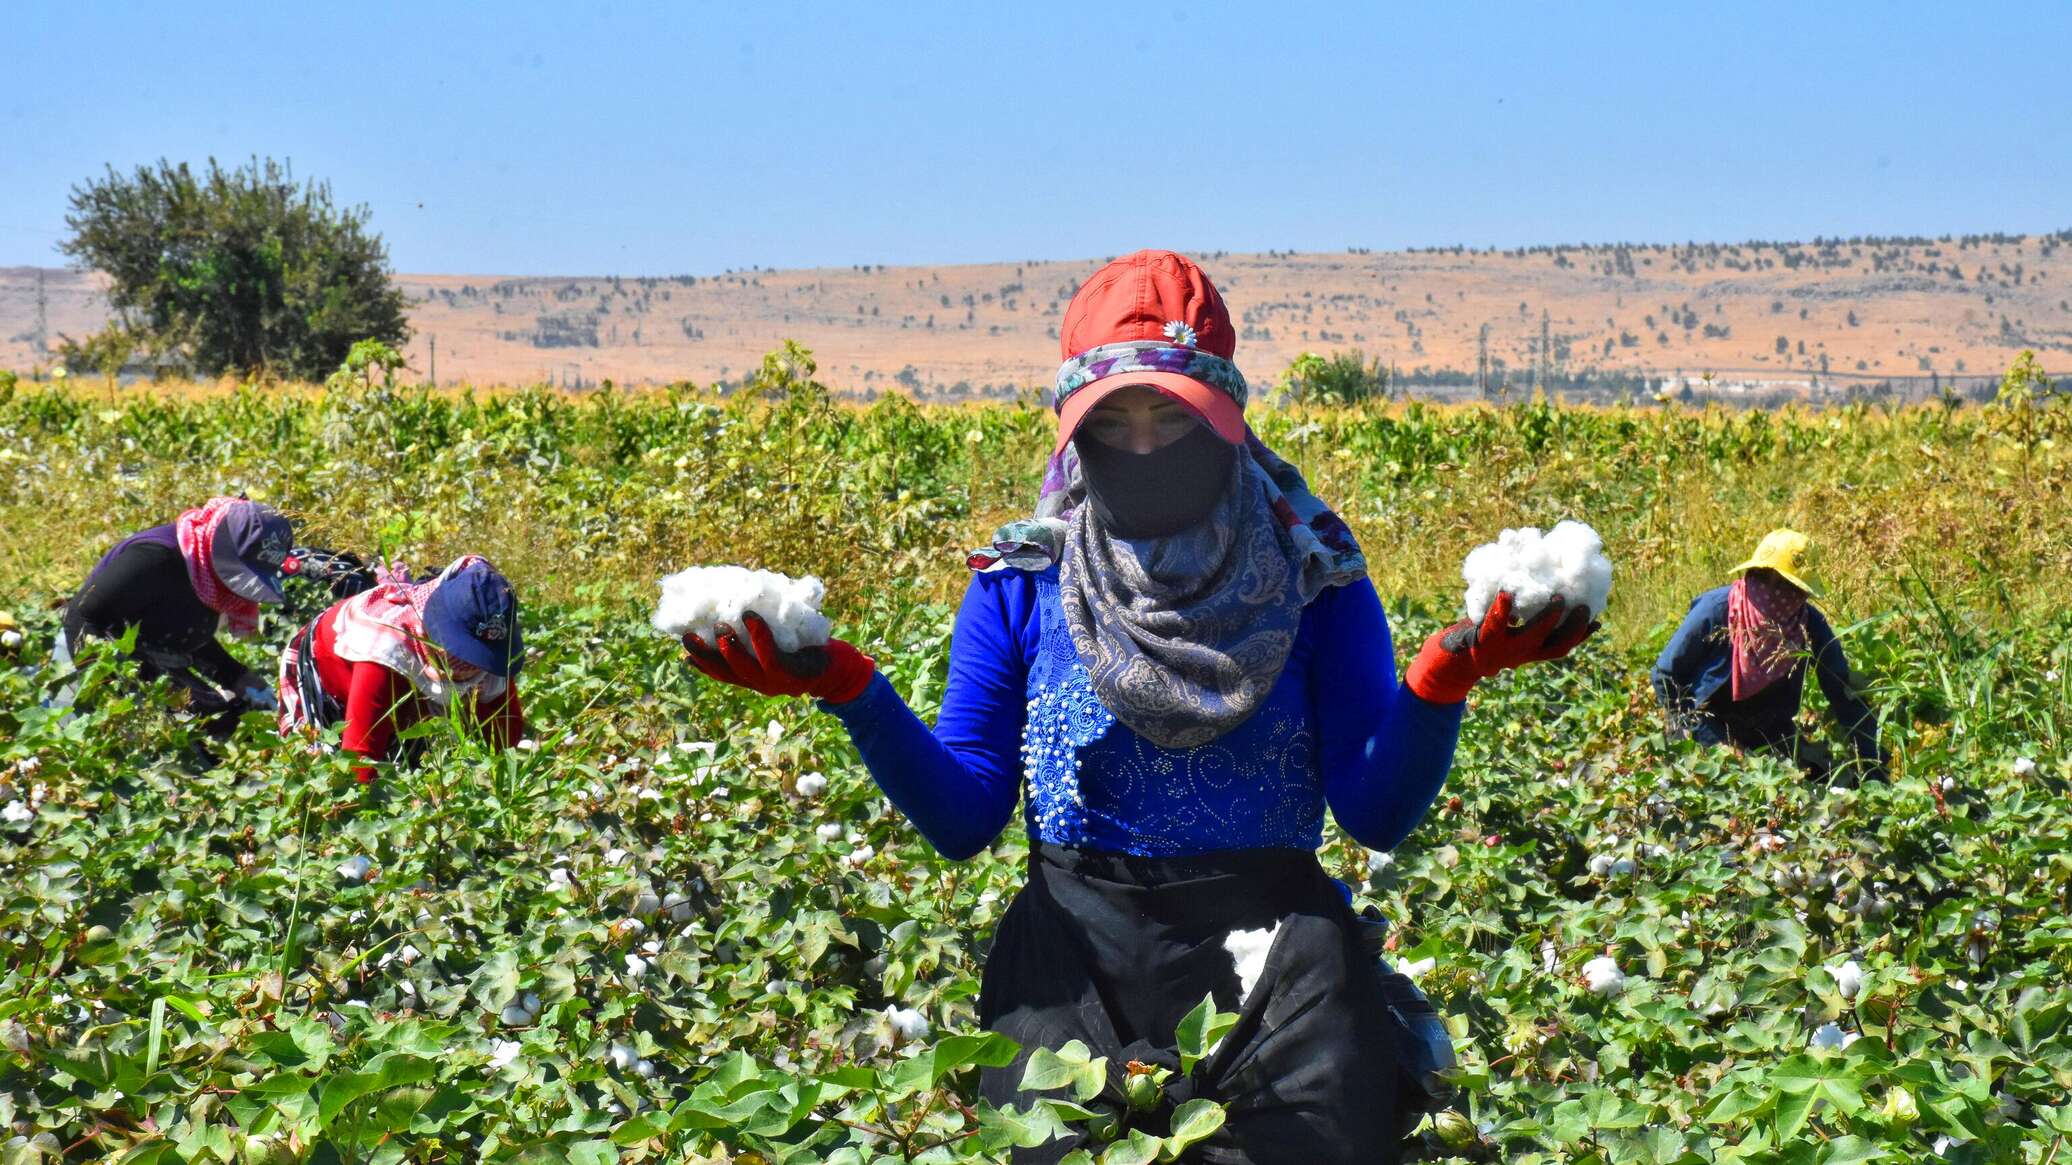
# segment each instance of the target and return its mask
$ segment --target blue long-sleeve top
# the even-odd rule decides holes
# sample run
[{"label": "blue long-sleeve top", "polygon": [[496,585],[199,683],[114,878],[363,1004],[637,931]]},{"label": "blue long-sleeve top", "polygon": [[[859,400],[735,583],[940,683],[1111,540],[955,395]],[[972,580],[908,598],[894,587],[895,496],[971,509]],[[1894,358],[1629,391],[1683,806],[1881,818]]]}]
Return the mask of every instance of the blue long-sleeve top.
[{"label": "blue long-sleeve top", "polygon": [[[1726,634],[1730,586],[1721,586],[1696,597],[1684,620],[1658,658],[1652,672],[1653,687],[1673,722],[1709,743],[1719,743],[1730,727],[1734,738],[1767,743],[1788,738],[1800,708],[1807,663],[1803,661],[1766,690],[1738,703],[1731,698],[1732,649]],[[1876,716],[1859,693],[1839,640],[1824,615],[1809,602],[1805,607],[1808,660],[1837,721],[1850,734],[1856,755],[1867,762],[1880,759]]]},{"label": "blue long-sleeve top", "polygon": [[1282,677],[1252,717],[1213,742],[1183,751],[1159,747],[1119,722],[1097,699],[1062,618],[1056,570],[975,573],[955,620],[943,707],[932,731],[918,719],[881,674],[852,702],[822,705],[844,722],[869,771],[888,797],[946,857],[965,859],[988,846],[1008,823],[1026,784],[1028,832],[1033,839],[1106,852],[1163,857],[1252,848],[1318,848],[1326,806],[1352,838],[1371,848],[1393,848],[1414,828],[1435,798],[1451,765],[1464,706],[1428,704],[1398,682],[1387,621],[1373,586],[1366,580],[1326,590],[1307,606]]}]

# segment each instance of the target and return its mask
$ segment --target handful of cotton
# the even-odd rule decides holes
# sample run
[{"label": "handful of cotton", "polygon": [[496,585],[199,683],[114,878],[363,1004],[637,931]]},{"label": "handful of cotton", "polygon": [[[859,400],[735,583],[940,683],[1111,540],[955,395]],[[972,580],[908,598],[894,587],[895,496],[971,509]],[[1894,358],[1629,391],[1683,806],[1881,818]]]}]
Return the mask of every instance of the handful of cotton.
[{"label": "handful of cotton", "polygon": [[739,629],[743,615],[752,611],[768,625],[778,649],[785,652],[826,645],[832,624],[819,610],[826,589],[816,577],[797,579],[778,573],[735,566],[692,567],[660,579],[661,599],[651,619],[656,629],[677,638],[692,632],[709,645],[715,642],[715,624],[725,623]]},{"label": "handful of cotton", "polygon": [[1543,535],[1538,528],[1505,529],[1496,541],[1477,548],[1468,555],[1461,570],[1467,585],[1464,598],[1469,620],[1479,626],[1499,593],[1509,592],[1514,598],[1514,618],[1529,623],[1559,594],[1571,610],[1586,605],[1593,618],[1602,615],[1611,585],[1612,565],[1603,552],[1602,538],[1588,524],[1564,519]]}]

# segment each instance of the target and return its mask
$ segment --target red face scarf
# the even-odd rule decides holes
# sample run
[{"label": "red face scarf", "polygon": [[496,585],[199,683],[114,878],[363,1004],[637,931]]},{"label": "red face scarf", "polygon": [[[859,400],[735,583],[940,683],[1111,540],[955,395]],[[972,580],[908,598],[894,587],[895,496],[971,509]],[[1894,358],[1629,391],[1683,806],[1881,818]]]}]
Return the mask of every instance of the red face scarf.
[{"label": "red face scarf", "polygon": [[205,506],[182,513],[176,522],[177,541],[194,591],[204,605],[224,616],[227,628],[234,637],[247,638],[256,630],[259,611],[258,602],[238,595],[227,587],[215,572],[212,556],[214,538],[228,509],[233,505],[246,504],[243,499],[220,496],[211,499]]},{"label": "red face scarf", "polygon": [[1732,651],[1731,670],[1731,697],[1736,701],[1750,698],[1792,673],[1809,648],[1805,620],[1807,594],[1780,578],[1763,572],[1751,572],[1731,585],[1728,602],[1728,634]]}]

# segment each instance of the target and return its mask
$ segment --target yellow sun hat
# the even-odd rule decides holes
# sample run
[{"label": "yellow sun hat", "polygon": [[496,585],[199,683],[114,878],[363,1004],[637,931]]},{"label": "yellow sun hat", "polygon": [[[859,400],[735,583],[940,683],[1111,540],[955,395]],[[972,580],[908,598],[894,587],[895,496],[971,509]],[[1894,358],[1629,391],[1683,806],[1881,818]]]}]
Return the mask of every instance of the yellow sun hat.
[{"label": "yellow sun hat", "polygon": [[1772,570],[1803,591],[1817,597],[1822,593],[1821,587],[1811,579],[1810,561],[1813,557],[1809,538],[1800,532],[1787,528],[1778,528],[1765,535],[1750,558],[1732,569],[1738,575],[1752,569],[1762,568]]}]

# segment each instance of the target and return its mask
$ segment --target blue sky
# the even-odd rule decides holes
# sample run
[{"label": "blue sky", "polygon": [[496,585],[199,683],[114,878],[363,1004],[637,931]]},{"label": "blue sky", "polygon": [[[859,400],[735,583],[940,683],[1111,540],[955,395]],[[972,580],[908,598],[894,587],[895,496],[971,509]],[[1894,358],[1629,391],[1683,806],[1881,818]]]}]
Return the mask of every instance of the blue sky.
[{"label": "blue sky", "polygon": [[1096,256],[1146,246],[1241,250],[1808,237],[1829,234],[2052,230],[2072,226],[2072,78],[2054,65],[2072,39],[2072,3],[1789,3],[1520,5],[950,4],[168,4],[32,1],[8,16],[10,82],[0,93],[0,264],[55,263],[68,187],[108,165],[272,154],[331,182],[340,200],[368,203],[399,271],[572,274],[706,273],[730,267],[926,263]]}]

